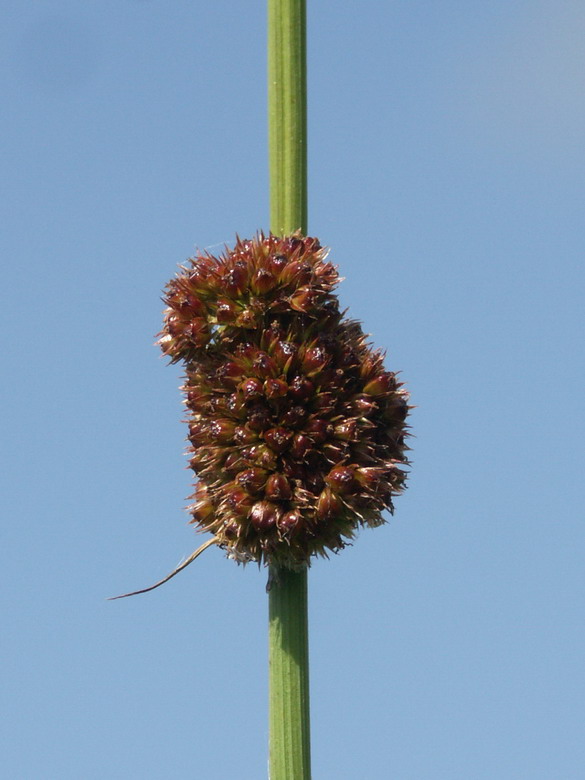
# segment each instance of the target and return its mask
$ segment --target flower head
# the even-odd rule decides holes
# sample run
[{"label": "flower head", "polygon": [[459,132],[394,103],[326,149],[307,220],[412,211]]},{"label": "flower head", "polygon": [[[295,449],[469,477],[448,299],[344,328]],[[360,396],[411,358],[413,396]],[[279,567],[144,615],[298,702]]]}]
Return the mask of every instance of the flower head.
[{"label": "flower head", "polygon": [[359,324],[342,316],[334,291],[340,278],[317,239],[298,235],[282,237],[260,235],[252,240],[237,240],[235,247],[218,258],[200,253],[168,284],[161,347],[173,362],[183,361],[186,369],[185,393],[188,412],[190,465],[198,478],[192,509],[193,521],[202,531],[209,531],[233,559],[300,568],[308,564],[312,556],[342,549],[360,526],[377,526],[384,522],[382,512],[393,509],[392,498],[402,490],[405,477],[405,421],[408,411],[408,395],[394,373],[385,370],[382,353],[371,348]]}]

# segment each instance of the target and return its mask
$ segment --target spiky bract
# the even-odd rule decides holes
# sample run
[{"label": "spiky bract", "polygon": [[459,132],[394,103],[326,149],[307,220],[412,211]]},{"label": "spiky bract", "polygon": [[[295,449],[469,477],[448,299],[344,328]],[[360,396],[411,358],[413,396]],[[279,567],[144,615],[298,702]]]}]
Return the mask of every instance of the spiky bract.
[{"label": "spiky bract", "polygon": [[392,497],[401,491],[405,477],[405,423],[408,395],[394,374],[383,369],[383,355],[369,346],[359,324],[342,316],[333,290],[340,278],[317,239],[295,235],[282,238],[260,234],[255,240],[237,240],[235,247],[218,258],[200,253],[167,285],[164,329],[160,341],[164,354],[185,364],[191,466],[198,478],[192,511],[194,524],[213,534],[229,556],[243,562],[252,560],[296,569],[308,565],[312,556],[342,549],[360,525],[378,526],[385,509],[392,510]]}]

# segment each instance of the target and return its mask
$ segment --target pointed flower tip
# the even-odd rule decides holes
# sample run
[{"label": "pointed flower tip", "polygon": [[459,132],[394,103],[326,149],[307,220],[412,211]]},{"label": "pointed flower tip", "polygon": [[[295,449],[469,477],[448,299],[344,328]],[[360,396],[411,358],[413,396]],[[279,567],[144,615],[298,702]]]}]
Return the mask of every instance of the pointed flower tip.
[{"label": "pointed flower tip", "polygon": [[315,556],[339,551],[350,542],[359,526],[380,526],[384,510],[392,510],[392,498],[403,490],[407,429],[408,396],[395,374],[384,369],[382,353],[371,348],[358,322],[346,318],[333,291],[341,279],[318,240],[297,232],[286,237],[260,233],[252,240],[237,238],[234,247],[219,257],[198,254],[167,287],[164,327],[158,343],[172,362],[184,362],[191,463],[198,480],[192,512],[194,525],[213,534],[215,541],[235,560],[302,569]]}]

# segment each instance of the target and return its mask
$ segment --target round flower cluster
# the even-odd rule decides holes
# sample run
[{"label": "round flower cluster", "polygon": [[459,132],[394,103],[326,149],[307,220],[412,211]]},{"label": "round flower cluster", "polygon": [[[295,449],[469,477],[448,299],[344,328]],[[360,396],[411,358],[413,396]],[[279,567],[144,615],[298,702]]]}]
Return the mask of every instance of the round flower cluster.
[{"label": "round flower cluster", "polygon": [[234,248],[218,258],[205,254],[198,255],[168,284],[161,347],[173,362],[183,361],[186,369],[185,393],[188,416],[191,466],[198,478],[192,511],[194,524],[211,533],[232,558],[297,569],[309,564],[311,556],[341,550],[359,527],[383,524],[382,511],[393,508],[391,498],[402,490],[405,477],[405,421],[408,411],[408,395],[394,374],[383,369],[383,355],[369,346],[359,324],[343,317],[333,291],[340,278],[317,239],[298,235],[282,237],[260,235],[254,240],[237,240]]}]

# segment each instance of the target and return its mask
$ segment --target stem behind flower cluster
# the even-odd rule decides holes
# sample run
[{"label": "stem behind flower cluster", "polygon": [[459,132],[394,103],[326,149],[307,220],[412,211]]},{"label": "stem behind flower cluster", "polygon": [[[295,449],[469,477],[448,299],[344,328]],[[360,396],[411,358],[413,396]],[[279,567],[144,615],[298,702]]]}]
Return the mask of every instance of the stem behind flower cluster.
[{"label": "stem behind flower cluster", "polygon": [[[270,229],[275,235],[287,235],[299,229],[306,235],[307,229],[306,31],[306,0],[268,0],[268,94],[270,193]],[[310,780],[309,661],[308,650],[307,571],[295,572],[280,568],[271,572],[271,586],[269,590],[269,666],[270,780]]]}]

